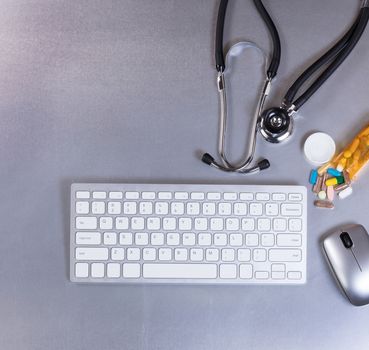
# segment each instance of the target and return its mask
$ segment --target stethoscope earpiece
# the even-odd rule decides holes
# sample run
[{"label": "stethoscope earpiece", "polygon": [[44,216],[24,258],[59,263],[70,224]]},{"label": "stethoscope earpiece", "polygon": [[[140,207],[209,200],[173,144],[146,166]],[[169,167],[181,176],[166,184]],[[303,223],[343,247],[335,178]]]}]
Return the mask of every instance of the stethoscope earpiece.
[{"label": "stethoscope earpiece", "polygon": [[260,134],[269,142],[274,143],[279,143],[287,139],[291,135],[293,128],[293,119],[286,109],[280,108],[270,108],[262,113],[259,120],[258,126]]}]

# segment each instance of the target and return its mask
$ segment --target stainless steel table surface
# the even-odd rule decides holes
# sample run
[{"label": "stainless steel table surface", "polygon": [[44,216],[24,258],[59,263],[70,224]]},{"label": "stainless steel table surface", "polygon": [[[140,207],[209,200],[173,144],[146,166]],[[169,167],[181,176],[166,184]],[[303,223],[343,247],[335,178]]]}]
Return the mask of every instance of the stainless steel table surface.
[{"label": "stainless steel table surface", "polygon": [[[314,209],[311,191],[308,198],[308,280],[305,286],[171,286],[77,285],[69,282],[69,195],[71,182],[148,182],[171,183],[306,184],[311,167],[303,157],[302,144],[308,134],[318,130],[328,132],[342,148],[369,120],[369,28],[350,57],[302,109],[292,140],[276,147],[258,139],[257,156],[267,156],[272,164],[270,169],[256,176],[229,175],[211,169],[198,160],[202,151],[217,152],[218,105],[213,54],[215,27],[218,1],[206,0],[115,1],[81,0],[1,0],[0,18],[0,349],[214,349],[367,349],[369,342],[369,307],[352,307],[337,288],[324,260],[319,245],[321,235],[345,223],[361,223],[369,229],[368,204],[369,172],[364,170],[354,187],[354,195],[338,204],[334,212]],[[280,69],[269,104],[278,104],[287,88],[299,74],[351,25],[359,9],[359,1],[331,0],[264,0],[279,28],[283,50]],[[231,97],[232,120],[229,125],[233,135],[230,148],[233,160],[240,157],[245,143],[244,136],[260,82],[260,54],[250,50],[239,62],[245,74],[236,74]],[[230,2],[225,33],[226,48],[238,40],[252,40],[268,53],[271,45],[266,29],[251,0]],[[244,89],[234,88],[238,84],[245,85]]]}]

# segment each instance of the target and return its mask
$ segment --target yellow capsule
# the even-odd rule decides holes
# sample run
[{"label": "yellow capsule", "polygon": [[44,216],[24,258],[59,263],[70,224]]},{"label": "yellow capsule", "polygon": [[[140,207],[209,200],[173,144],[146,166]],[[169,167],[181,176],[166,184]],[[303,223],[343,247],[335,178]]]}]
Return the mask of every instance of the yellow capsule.
[{"label": "yellow capsule", "polygon": [[338,182],[337,178],[329,178],[331,179],[327,179],[325,182],[325,185],[328,186],[333,186],[338,184]]},{"label": "yellow capsule", "polygon": [[357,149],[360,143],[360,139],[359,138],[355,138],[351,145],[350,145],[349,149],[351,153],[354,153]]},{"label": "yellow capsule", "polygon": [[343,154],[346,159],[350,158],[352,154],[350,150],[345,150]]}]

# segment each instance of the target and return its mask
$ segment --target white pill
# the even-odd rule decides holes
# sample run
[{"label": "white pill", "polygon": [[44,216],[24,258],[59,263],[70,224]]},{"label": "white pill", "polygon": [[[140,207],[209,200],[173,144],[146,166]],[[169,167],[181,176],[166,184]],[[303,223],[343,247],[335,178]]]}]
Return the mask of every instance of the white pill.
[{"label": "white pill", "polygon": [[353,192],[352,187],[347,187],[347,188],[341,191],[338,195],[340,199],[344,199],[351,195]]},{"label": "white pill", "polygon": [[325,191],[319,191],[318,196],[319,199],[322,200],[326,199],[327,195]]}]

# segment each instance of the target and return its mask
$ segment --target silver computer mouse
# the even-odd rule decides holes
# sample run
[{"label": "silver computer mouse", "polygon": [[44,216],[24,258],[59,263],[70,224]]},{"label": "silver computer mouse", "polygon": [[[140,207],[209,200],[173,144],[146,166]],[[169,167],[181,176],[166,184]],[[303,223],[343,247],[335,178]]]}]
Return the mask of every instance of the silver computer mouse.
[{"label": "silver computer mouse", "polygon": [[333,233],[326,236],[323,241],[323,249],[332,270],[339,284],[342,288],[347,297],[352,304],[358,306],[364,305],[369,303],[369,235],[363,226],[359,225],[349,225]]}]

